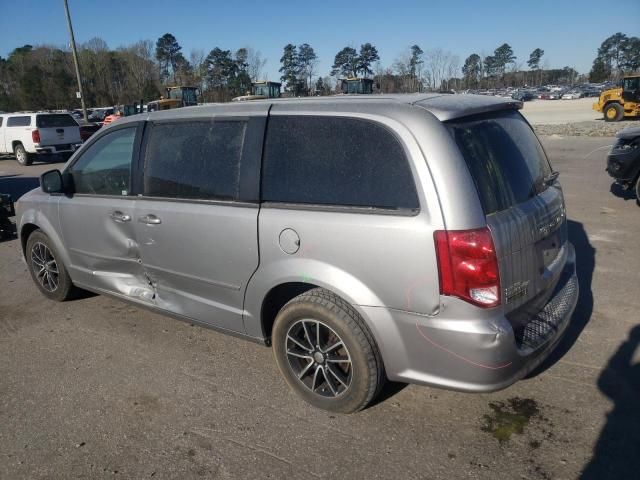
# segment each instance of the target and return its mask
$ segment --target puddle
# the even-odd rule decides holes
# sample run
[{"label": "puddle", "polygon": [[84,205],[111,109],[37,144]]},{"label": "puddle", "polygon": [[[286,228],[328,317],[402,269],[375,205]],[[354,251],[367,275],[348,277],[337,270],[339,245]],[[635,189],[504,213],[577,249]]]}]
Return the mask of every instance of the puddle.
[{"label": "puddle", "polygon": [[482,428],[483,431],[490,433],[501,443],[508,441],[513,433],[522,434],[526,425],[528,425],[531,419],[539,414],[539,409],[536,401],[532,399],[523,399],[518,397],[514,397],[504,402],[492,402],[488,403],[493,413],[484,415],[485,424]]}]

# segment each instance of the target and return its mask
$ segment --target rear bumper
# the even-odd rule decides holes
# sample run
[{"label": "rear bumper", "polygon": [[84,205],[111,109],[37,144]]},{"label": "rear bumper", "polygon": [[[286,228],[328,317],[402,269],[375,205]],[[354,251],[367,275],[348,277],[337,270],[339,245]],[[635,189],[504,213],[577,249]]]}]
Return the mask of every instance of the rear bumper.
[{"label": "rear bumper", "polygon": [[360,307],[366,315],[388,316],[388,319],[377,318],[374,325],[386,325],[374,333],[378,341],[389,380],[413,383],[469,392],[488,392],[505,388],[522,378],[539,365],[549,354],[560,340],[570,320],[578,300],[578,283],[575,266],[575,252],[573,246],[569,244],[569,251],[562,278],[550,299],[542,310],[532,317],[526,331],[524,343],[521,332],[517,336],[507,318],[501,314],[496,314],[500,309],[483,310],[469,308],[468,304],[454,298],[448,299],[446,307],[438,315],[431,317],[376,307]]},{"label": "rear bumper", "polygon": [[83,143],[78,142],[78,143],[55,145],[39,146],[35,147],[36,153],[39,154],[49,154],[68,153],[72,153],[76,151]]}]

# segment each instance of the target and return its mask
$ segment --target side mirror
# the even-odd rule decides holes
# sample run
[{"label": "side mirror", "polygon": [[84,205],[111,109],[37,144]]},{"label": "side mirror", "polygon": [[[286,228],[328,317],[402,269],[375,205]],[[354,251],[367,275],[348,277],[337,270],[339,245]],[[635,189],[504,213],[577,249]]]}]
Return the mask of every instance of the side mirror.
[{"label": "side mirror", "polygon": [[44,173],[40,176],[40,182],[41,188],[43,192],[51,194],[60,193],[65,193],[65,187],[62,175],[60,171],[56,169],[57,170],[51,170]]}]

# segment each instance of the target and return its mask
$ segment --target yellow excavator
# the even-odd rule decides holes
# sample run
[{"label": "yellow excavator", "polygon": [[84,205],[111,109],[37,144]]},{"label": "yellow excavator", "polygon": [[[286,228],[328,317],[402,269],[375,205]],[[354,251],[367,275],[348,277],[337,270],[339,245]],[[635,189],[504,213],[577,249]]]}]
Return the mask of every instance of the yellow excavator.
[{"label": "yellow excavator", "polygon": [[598,102],[593,104],[593,109],[598,112],[602,113],[605,121],[610,122],[621,121],[625,117],[631,117],[635,118],[640,117],[640,74],[625,76],[622,81],[623,86],[603,91],[600,96]]}]

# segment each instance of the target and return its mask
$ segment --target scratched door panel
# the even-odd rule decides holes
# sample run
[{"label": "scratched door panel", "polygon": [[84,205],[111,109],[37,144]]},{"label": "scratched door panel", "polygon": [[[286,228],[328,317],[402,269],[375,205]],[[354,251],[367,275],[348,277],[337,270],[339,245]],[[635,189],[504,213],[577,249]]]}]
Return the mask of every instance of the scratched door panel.
[{"label": "scratched door panel", "polygon": [[[155,304],[160,308],[226,329],[241,332],[245,331],[242,323],[243,301],[246,284],[258,265],[257,230],[258,206],[230,206],[207,203],[196,203],[139,199],[137,203],[136,235],[139,239],[143,263],[155,291]],[[144,223],[139,220],[150,216],[162,223]]]}]

